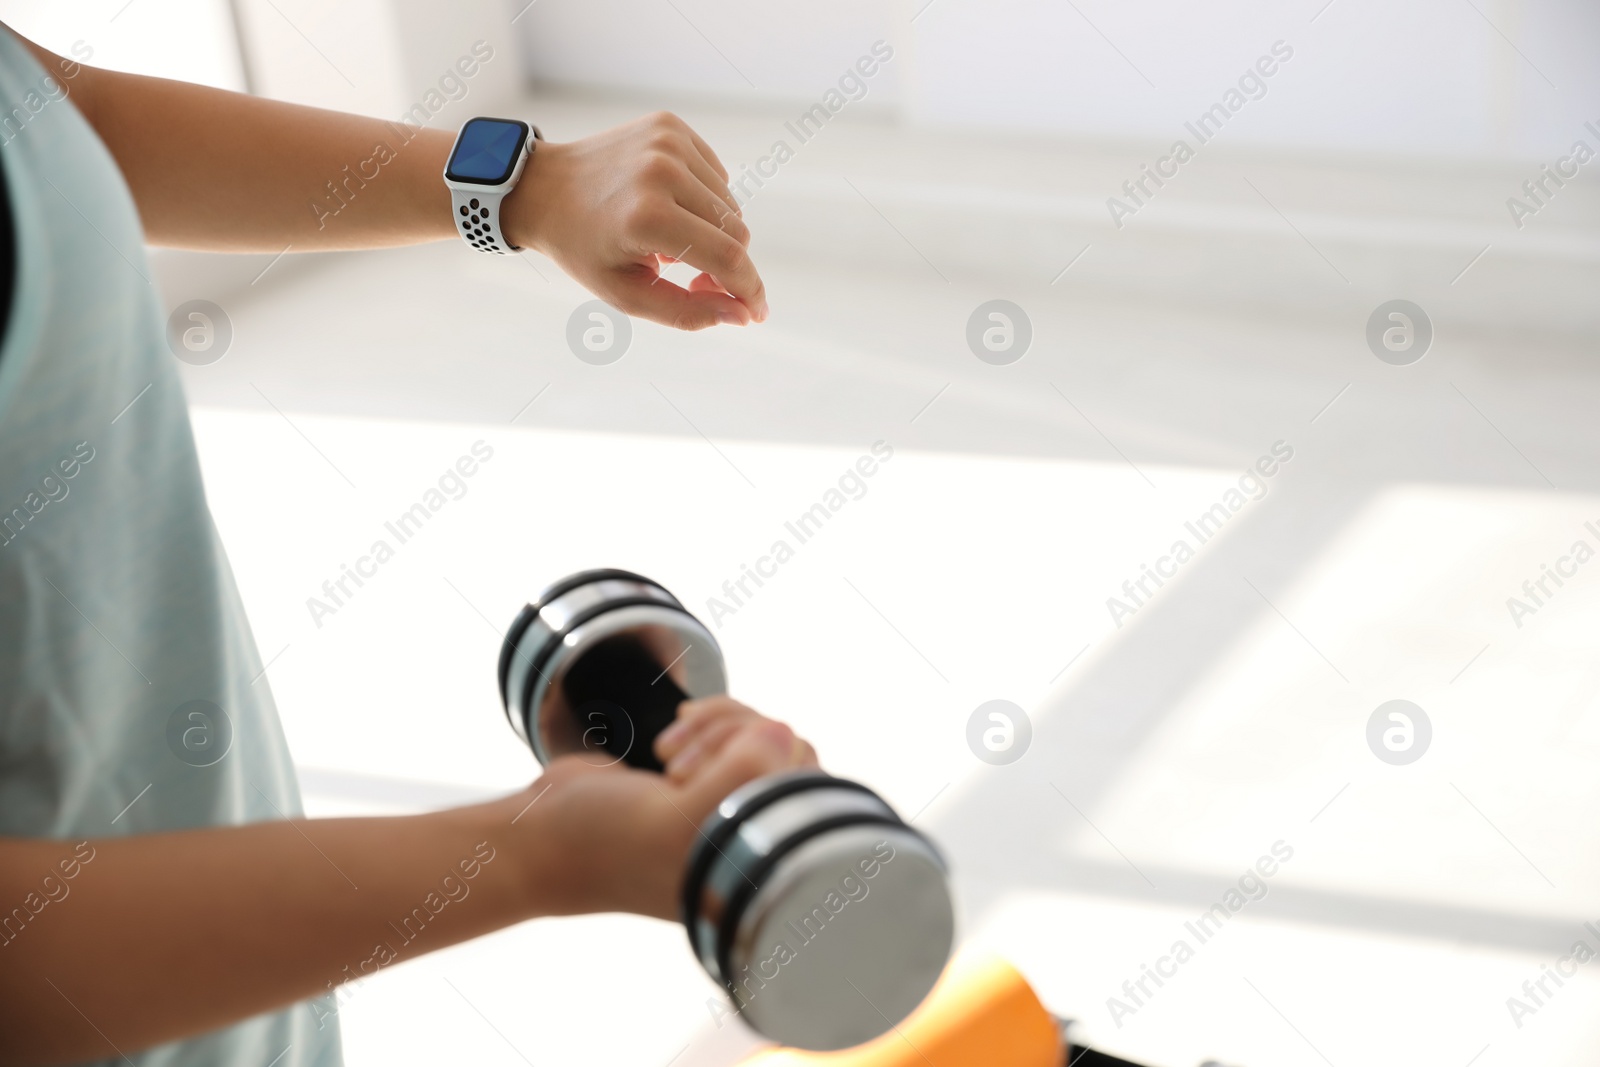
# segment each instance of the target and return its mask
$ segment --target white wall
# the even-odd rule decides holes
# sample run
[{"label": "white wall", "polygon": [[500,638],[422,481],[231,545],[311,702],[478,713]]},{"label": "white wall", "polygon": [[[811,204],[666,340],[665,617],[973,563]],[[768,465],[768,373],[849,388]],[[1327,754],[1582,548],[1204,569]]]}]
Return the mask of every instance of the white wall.
[{"label": "white wall", "polygon": [[[1581,131],[1584,104],[1600,104],[1594,57],[1600,38],[1600,6],[1578,0],[1475,0],[1478,10],[1464,0],[1337,0],[1318,15],[1326,0],[1234,0],[1196,5],[1169,0],[1134,7],[1105,0],[1080,0],[1078,7],[1111,44],[1070,7],[1041,0],[938,0],[916,24],[917,51],[923,76],[907,110],[919,119],[1103,134],[1177,135],[1182,121],[1211,105],[1274,40],[1284,40],[1296,53],[1229,137],[1268,143],[1365,150],[1481,155],[1544,151],[1552,138],[1563,146]],[[1486,15],[1512,40],[1510,44],[1485,21]]]},{"label": "white wall", "polygon": [[245,76],[227,0],[91,0],[77,0],[71,3],[52,3],[47,0],[0,0],[0,20],[18,33],[62,55],[69,55],[99,67],[174,78],[235,90],[245,89]]},{"label": "white wall", "polygon": [[[269,97],[395,119],[419,103],[429,103],[437,124],[463,121],[484,101],[499,101],[515,92],[523,80],[508,10],[503,0],[339,0],[238,0],[241,28],[258,92]],[[494,55],[488,62],[478,62],[472,47],[482,40]],[[473,74],[463,78],[456,65],[464,61]]]},{"label": "white wall", "polygon": [[[878,39],[898,40],[904,29],[889,0],[811,0],[799,5],[768,0],[678,0],[643,3],[638,0],[539,0],[518,21],[530,76],[536,83],[606,89],[683,92],[720,96],[733,100],[814,101]],[[870,97],[875,103],[900,99],[898,60],[873,79]]]},{"label": "white wall", "polygon": [[1600,4],[1581,0],[1333,0],[1227,0],[1199,4],[1168,0],[1133,5],[1107,0],[826,0],[801,6],[769,0],[686,0],[646,5],[633,0],[540,0],[518,21],[532,77],[557,84],[717,95],[733,101],[775,97],[807,103],[827,88],[840,68],[880,36],[892,41],[898,56],[871,99],[920,124],[1170,140],[1181,133],[1182,122],[1215,102],[1246,68],[1280,38],[1294,49],[1294,58],[1228,131],[1236,143],[1414,154],[1542,158],[1580,134],[1583,121],[1600,117]]},{"label": "white wall", "polygon": [[[396,119],[421,101],[442,101],[431,121],[448,125],[517,93],[524,81],[520,51],[513,36],[512,11],[504,0],[229,0],[100,0],[52,5],[42,0],[0,0],[0,21],[49,48],[68,55],[76,42],[92,51],[87,61],[94,65],[258,93],[272,98]],[[473,75],[463,79],[454,68],[482,40],[493,50],[492,60],[476,62]]]}]

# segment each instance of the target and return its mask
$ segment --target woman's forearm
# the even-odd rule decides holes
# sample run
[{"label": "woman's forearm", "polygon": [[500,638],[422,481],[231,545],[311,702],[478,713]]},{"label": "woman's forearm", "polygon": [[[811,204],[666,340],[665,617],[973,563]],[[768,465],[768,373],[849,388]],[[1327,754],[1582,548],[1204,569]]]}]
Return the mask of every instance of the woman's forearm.
[{"label": "woman's forearm", "polygon": [[266,252],[354,249],[449,239],[455,235],[449,195],[441,174],[454,139],[452,133],[274,101],[186,83],[84,67],[71,84],[72,95],[113,154],[132,191],[149,241],[158,245],[215,251]]},{"label": "woman's forearm", "polygon": [[519,797],[425,816],[299,820],[74,843],[17,839],[0,842],[0,1063],[56,1063],[117,1056],[322,994],[389,964],[452,944],[541,913],[538,886],[558,883],[560,871],[549,869],[527,819],[515,826]]}]

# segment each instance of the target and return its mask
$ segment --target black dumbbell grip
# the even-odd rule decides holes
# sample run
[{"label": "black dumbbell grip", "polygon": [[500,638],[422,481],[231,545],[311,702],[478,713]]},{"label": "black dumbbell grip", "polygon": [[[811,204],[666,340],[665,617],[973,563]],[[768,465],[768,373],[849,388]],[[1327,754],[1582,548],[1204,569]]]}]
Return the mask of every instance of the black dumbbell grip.
[{"label": "black dumbbell grip", "polygon": [[567,701],[579,721],[598,731],[590,736],[590,741],[632,767],[659,772],[665,768],[654,752],[654,740],[676,719],[677,709],[688,697],[650,653],[638,643],[624,638],[615,638],[593,648],[569,669],[562,684]]}]

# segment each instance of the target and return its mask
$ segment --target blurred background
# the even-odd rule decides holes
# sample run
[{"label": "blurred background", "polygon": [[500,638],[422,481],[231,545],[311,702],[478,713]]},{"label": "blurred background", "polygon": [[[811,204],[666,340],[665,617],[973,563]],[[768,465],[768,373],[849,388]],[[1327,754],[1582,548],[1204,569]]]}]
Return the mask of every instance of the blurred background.
[{"label": "blurred background", "polygon": [[[697,0],[99,0],[0,4],[13,28],[82,61],[395,119],[422,112],[447,129],[476,114],[522,116],[563,141],[666,107],[695,125],[734,173],[774,312],[766,325],[683,336],[639,321],[605,363],[567,342],[589,296],[538,255],[495,260],[452,245],[359,254],[226,257],[154,252],[163,300],[214,302],[233,331],[220,358],[183,367],[209,488],[314,815],[425,810],[522,786],[537,770],[500,712],[493,673],[503,627],[543,583],[583,566],[627,566],[662,580],[698,613],[880,441],[894,458],[719,629],[737,697],[797,724],[834,771],[867,780],[945,847],[956,875],[964,946],[1010,957],[1089,1043],[1151,1065],[1589,1064],[1600,1033],[1600,965],[1569,964],[1536,1002],[1523,990],[1582,942],[1600,951],[1600,565],[1586,562],[1600,546],[1600,161],[1600,8],[1580,0],[1328,0],[1111,3],[1106,0],[815,0],[805,5]],[[708,1008],[717,996],[675,927],[631,917],[538,921],[381,973],[340,1010],[348,1063],[729,1064],[754,1040]],[[348,604],[317,620],[307,602],[480,440],[494,457]],[[1111,1003],[1274,845],[1293,851],[1266,889],[1132,1013]],[[1030,739],[994,765],[968,744],[968,720],[989,700],[1012,701]],[[1411,701],[1414,739],[1399,753],[1368,726],[1388,700]],[[1228,496],[1248,467],[1275,453],[1274,474],[1237,509]],[[1203,545],[1187,525],[1221,502],[1230,517]],[[1412,333],[1385,347],[1397,299]],[[1181,566],[1157,563],[1181,539],[1196,550]],[[474,49],[491,53],[468,78],[454,69]],[[1126,592],[1158,564],[1177,576]]]}]

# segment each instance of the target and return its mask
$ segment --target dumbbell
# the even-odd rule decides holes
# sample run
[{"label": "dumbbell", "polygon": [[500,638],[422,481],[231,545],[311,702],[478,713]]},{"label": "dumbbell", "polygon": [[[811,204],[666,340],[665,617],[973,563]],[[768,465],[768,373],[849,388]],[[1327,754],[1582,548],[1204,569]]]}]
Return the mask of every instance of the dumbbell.
[{"label": "dumbbell", "polygon": [[[925,999],[948,960],[954,936],[954,913],[945,864],[937,849],[867,786],[816,771],[800,770],[765,776],[732,792],[699,828],[682,884],[681,915],[694,954],[752,1029],[782,1044],[818,1051],[853,1047],[891,1030]],[[556,583],[522,609],[506,635],[499,663],[499,688],[510,724],[542,764],[566,755],[660,772],[653,744],[683,701],[722,694],[728,686],[720,647],[711,633],[662,585],[632,572],[608,569],[579,572]]]}]

